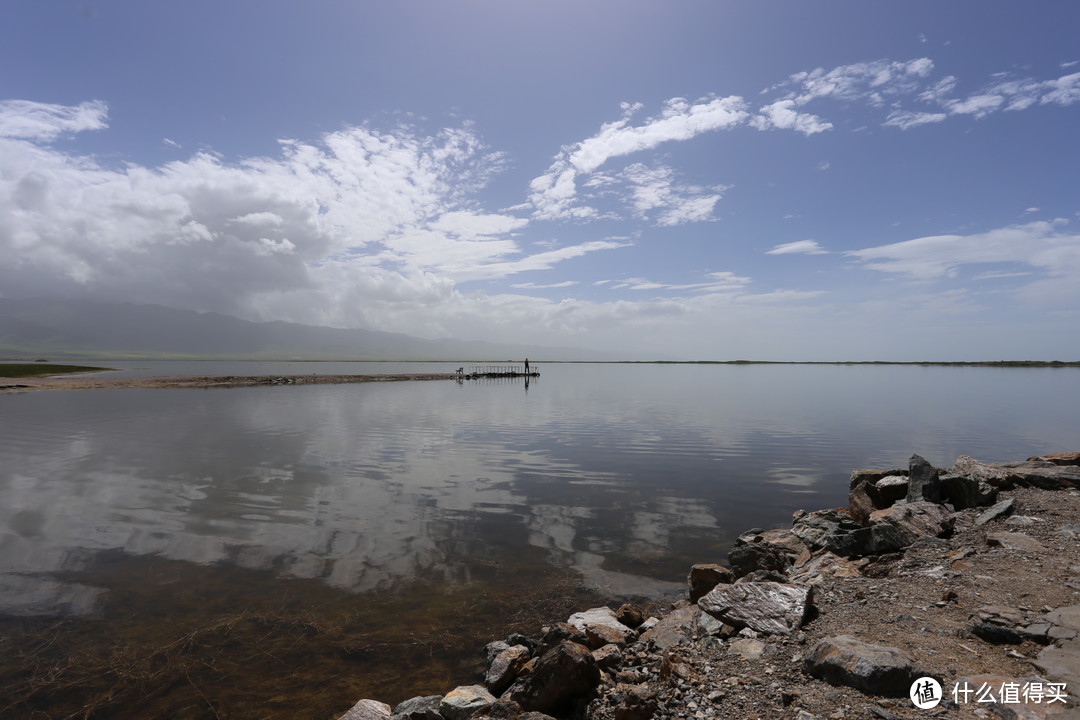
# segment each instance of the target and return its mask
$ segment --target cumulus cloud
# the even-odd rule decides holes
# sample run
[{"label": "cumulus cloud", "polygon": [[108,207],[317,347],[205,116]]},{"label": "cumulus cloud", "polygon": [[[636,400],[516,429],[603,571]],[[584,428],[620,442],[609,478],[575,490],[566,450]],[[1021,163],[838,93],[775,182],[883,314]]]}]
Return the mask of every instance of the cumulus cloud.
[{"label": "cumulus cloud", "polygon": [[153,168],[130,163],[117,168],[52,147],[49,142],[71,132],[108,127],[105,104],[93,102],[67,108],[11,100],[0,107],[0,203],[0,287],[8,297],[49,294],[157,303],[199,310],[212,310],[257,319],[287,319],[353,326],[373,320],[375,308],[453,298],[458,283],[551,268],[561,262],[593,252],[623,247],[628,243],[610,240],[561,245],[541,252],[526,252],[513,238],[530,220],[505,213],[487,213],[474,210],[475,194],[502,168],[503,156],[488,151],[469,128],[449,128],[427,135],[405,126],[384,130],[353,126],[324,136],[317,142],[282,140],[278,156],[249,158],[231,164],[207,151]]},{"label": "cumulus cloud", "polygon": [[758,115],[752,119],[751,124],[759,130],[774,128],[795,130],[805,135],[811,135],[831,129],[833,125],[812,114],[799,112],[793,109],[796,105],[795,100],[781,100],[761,108]]},{"label": "cumulus cloud", "polygon": [[51,141],[62,135],[69,135],[85,131],[106,129],[108,109],[104,102],[97,100],[84,102],[76,106],[67,106],[34,102],[23,100],[0,101],[0,137],[25,139],[39,141]]},{"label": "cumulus cloud", "polygon": [[648,167],[640,163],[634,163],[623,170],[620,176],[630,186],[630,202],[637,217],[646,221],[655,210],[656,223],[661,226],[673,226],[689,222],[698,222],[711,219],[714,207],[728,187],[724,186],[713,186],[706,188],[676,182],[673,169],[665,166]]},{"label": "cumulus cloud", "polygon": [[766,251],[766,254],[774,255],[791,254],[828,254],[815,240],[803,240],[774,246],[771,250]]}]

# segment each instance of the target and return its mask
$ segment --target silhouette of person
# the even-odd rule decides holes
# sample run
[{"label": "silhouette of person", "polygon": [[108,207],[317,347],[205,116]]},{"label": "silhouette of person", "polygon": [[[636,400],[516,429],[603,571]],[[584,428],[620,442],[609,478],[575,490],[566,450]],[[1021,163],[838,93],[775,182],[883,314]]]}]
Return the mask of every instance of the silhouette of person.
[{"label": "silhouette of person", "polygon": [[526,357],[525,362],[525,374],[529,374],[530,368],[529,361]]}]

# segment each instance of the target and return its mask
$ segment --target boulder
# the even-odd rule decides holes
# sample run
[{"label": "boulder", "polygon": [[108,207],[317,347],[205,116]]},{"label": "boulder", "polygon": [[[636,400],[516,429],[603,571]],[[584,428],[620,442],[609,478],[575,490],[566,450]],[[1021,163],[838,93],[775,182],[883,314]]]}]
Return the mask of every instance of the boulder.
[{"label": "boulder", "polygon": [[337,720],[390,720],[392,715],[392,711],[389,705],[375,700],[367,699],[363,699],[358,702]]},{"label": "boulder", "polygon": [[969,456],[959,456],[950,469],[951,474],[963,475],[976,480],[985,482],[990,485],[999,488],[1009,486],[1008,474],[999,468],[980,462]]},{"label": "boulder", "polygon": [[939,471],[928,463],[925,459],[915,453],[909,460],[908,487],[906,499],[909,503],[924,501],[939,503],[943,501],[945,497],[939,475]]},{"label": "boulder", "polygon": [[861,525],[853,519],[846,509],[839,508],[835,509],[823,510],[803,514],[793,522],[792,532],[811,548],[816,549],[826,548],[833,550],[830,546],[835,544],[837,538],[861,529]]},{"label": "boulder", "polygon": [[604,670],[610,670],[618,667],[622,665],[624,657],[622,650],[616,645],[610,643],[592,651],[593,658],[596,662],[597,666]]},{"label": "boulder", "polygon": [[640,609],[633,605],[627,603],[620,606],[615,614],[618,621],[629,628],[636,628],[642,624],[644,617]]},{"label": "boulder", "polygon": [[725,623],[738,629],[745,628],[768,634],[789,634],[803,623],[812,604],[813,586],[776,583],[772,582],[750,582],[729,586],[719,586],[698,601],[701,609]]},{"label": "boulder", "polygon": [[864,482],[873,484],[879,482],[881,479],[892,476],[901,476],[906,478],[908,471],[907,469],[860,469],[852,472],[850,476],[849,486],[849,490]]},{"label": "boulder", "polygon": [[499,653],[492,661],[485,675],[485,685],[496,695],[501,695],[510,685],[530,658],[529,650],[525,646],[517,645],[508,648]]},{"label": "boulder", "polygon": [[634,631],[619,621],[611,608],[605,607],[596,607],[581,612],[575,613],[567,620],[568,624],[585,633],[588,645],[595,648],[611,642],[625,643],[628,637],[632,636]]},{"label": "boulder", "polygon": [[584,632],[576,627],[567,623],[557,622],[549,626],[542,635],[533,655],[542,655],[563,641],[570,641],[586,645],[588,641]]},{"label": "boulder", "polygon": [[849,686],[867,694],[895,697],[907,697],[911,684],[925,673],[916,669],[911,660],[898,649],[866,643],[848,636],[837,636],[822,640],[814,647],[805,660],[804,668],[807,673],[835,685]]},{"label": "boulder", "polygon": [[404,701],[395,706],[392,712],[393,720],[443,720],[438,711],[443,695],[432,695],[430,696],[417,696]]},{"label": "boulder", "polygon": [[[870,517],[871,528],[881,525],[894,527],[901,535],[903,544],[899,547],[906,547],[922,536],[944,537],[952,533],[954,521],[950,513],[942,506],[932,502],[916,501],[873,512]],[[899,548],[877,548],[878,553]]]},{"label": "boulder", "polygon": [[751,533],[743,533],[736,542],[736,546],[752,543],[760,543],[775,547],[784,553],[791,560],[790,564],[797,567],[808,561],[811,555],[810,550],[801,538],[788,529],[774,529],[770,530],[756,530]]},{"label": "boulder", "polygon": [[818,552],[807,564],[795,570],[789,576],[789,580],[794,583],[815,584],[826,578],[843,578],[858,577],[862,574],[857,566],[850,561],[826,550]]},{"label": "boulder", "polygon": [[766,570],[783,574],[790,565],[791,561],[786,553],[774,545],[758,542],[738,545],[730,551],[728,557],[732,572],[737,579],[759,570]]},{"label": "boulder", "polygon": [[[701,611],[698,605],[692,605],[677,609],[667,615],[641,635],[639,639],[642,643],[650,644],[661,651],[683,643],[690,642],[693,638],[695,630],[699,625],[699,618]],[[731,587],[727,585],[717,585],[718,588]]]},{"label": "boulder", "polygon": [[1041,456],[1031,457],[1026,460],[1031,461],[1039,461],[1050,462],[1057,465],[1070,466],[1080,466],[1080,452],[1062,452]]},{"label": "boulder", "polygon": [[541,656],[530,673],[518,679],[504,694],[505,698],[516,702],[525,710],[552,714],[561,712],[584,700],[600,683],[600,671],[592,654],[585,646],[571,641],[563,641]]},{"label": "boulder", "polygon": [[439,714],[446,720],[466,720],[475,712],[488,710],[496,699],[487,689],[480,685],[471,685],[469,686],[459,686],[452,690],[443,697],[439,705]]},{"label": "boulder", "polygon": [[[866,527],[861,526],[843,509],[807,513],[795,521],[792,531],[814,549],[824,549],[843,557],[858,557],[894,551],[905,547],[910,541],[905,533],[888,523],[879,523]],[[890,512],[896,508],[890,508],[879,512]]]},{"label": "boulder", "polygon": [[700,597],[706,594],[719,584],[731,584],[736,579],[731,570],[719,564],[696,564],[691,567],[687,580],[689,599],[691,603],[696,603]]},{"label": "boulder", "polygon": [[979,515],[974,522],[974,526],[982,526],[995,519],[1010,515],[1014,510],[1016,506],[1015,498],[1009,498],[993,505]]},{"label": "boulder", "polygon": [[990,505],[996,500],[998,488],[984,480],[962,474],[947,473],[939,475],[945,496],[949,503],[957,510]]},{"label": "boulder", "polygon": [[897,501],[907,498],[908,478],[900,475],[890,475],[871,481],[863,481],[853,487],[849,493],[849,511],[852,517],[861,525],[867,525],[869,516],[874,510],[890,508]]},{"label": "boulder", "polygon": [[1031,486],[1047,489],[1059,489],[1071,487],[1080,487],[1080,466],[1059,465],[1049,461],[1028,461],[1020,463],[991,463],[990,467],[1002,470],[1006,475],[1007,481],[1018,485]]},{"label": "boulder", "polygon": [[1051,646],[1041,651],[1034,661],[1034,665],[1052,681],[1064,683],[1074,699],[1080,691],[1080,641],[1073,640],[1064,643],[1059,646]]}]

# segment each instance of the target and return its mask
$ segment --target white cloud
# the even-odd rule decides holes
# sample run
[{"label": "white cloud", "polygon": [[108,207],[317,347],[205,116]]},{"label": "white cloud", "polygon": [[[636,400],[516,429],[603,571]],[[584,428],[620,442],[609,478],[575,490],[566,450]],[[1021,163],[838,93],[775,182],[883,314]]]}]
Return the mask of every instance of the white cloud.
[{"label": "white cloud", "polygon": [[107,127],[108,109],[106,103],[96,100],[84,102],[77,106],[67,106],[20,100],[0,101],[0,137],[17,138],[40,141],[53,140],[62,135],[67,135],[90,130],[99,130]]},{"label": "white cloud", "polygon": [[766,254],[774,255],[789,254],[828,254],[815,240],[802,240],[778,245],[770,250],[766,251]]},{"label": "white cloud", "polygon": [[937,113],[917,112],[897,110],[889,114],[884,124],[886,126],[893,126],[898,127],[904,130],[926,124],[942,122],[948,117],[945,113]]},{"label": "white cloud", "polygon": [[668,99],[659,116],[648,118],[639,125],[631,125],[629,114],[638,110],[639,105],[623,106],[627,114],[620,120],[604,124],[597,134],[562,150],[546,173],[534,179],[530,185],[530,201],[535,209],[535,217],[543,219],[594,218],[600,215],[594,207],[575,205],[578,175],[590,176],[610,160],[655,148],[663,143],[688,140],[703,133],[734,127],[749,118],[742,98],[732,96],[721,98],[704,98],[693,104],[682,98]]},{"label": "white cloud", "polygon": [[962,266],[992,263],[1003,263],[1036,268],[1051,276],[1067,276],[1080,280],[1080,235],[1063,233],[1058,230],[1064,221],[1038,222],[1016,225],[971,235],[945,235],[924,237],[845,253],[865,263],[863,267],[884,272],[901,274],[924,280],[954,277]]},{"label": "white cloud", "polygon": [[1004,96],[993,94],[981,94],[972,96],[964,100],[947,102],[946,106],[951,114],[971,114],[977,118],[981,118],[997,110],[1004,104],[1005,100]]},{"label": "white cloud", "polygon": [[796,101],[789,99],[775,102],[759,109],[760,114],[751,119],[751,123],[756,129],[763,130],[774,128],[794,130],[808,136],[831,129],[834,125],[824,121],[818,116],[806,113],[801,113],[793,109],[796,105]]},{"label": "white cloud", "polygon": [[576,281],[565,281],[561,282],[543,284],[533,283],[532,282],[515,284],[510,286],[517,289],[554,289],[574,286],[579,283]]},{"label": "white cloud", "polygon": [[650,168],[640,163],[634,163],[621,172],[619,177],[628,183],[630,190],[630,202],[637,218],[648,219],[651,212],[657,209],[656,223],[661,226],[673,226],[689,222],[698,222],[712,219],[714,207],[728,187],[724,186],[702,187],[678,184],[674,179],[674,172],[670,167],[661,166]]}]

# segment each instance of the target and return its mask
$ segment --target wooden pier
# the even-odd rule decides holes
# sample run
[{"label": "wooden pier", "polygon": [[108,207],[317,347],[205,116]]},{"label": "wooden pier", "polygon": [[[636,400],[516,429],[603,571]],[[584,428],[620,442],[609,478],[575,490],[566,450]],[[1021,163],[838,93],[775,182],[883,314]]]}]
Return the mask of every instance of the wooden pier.
[{"label": "wooden pier", "polygon": [[536,367],[531,365],[527,372],[524,365],[512,365],[475,365],[459,370],[459,375],[465,379],[494,379],[517,378],[535,378],[541,376]]}]

